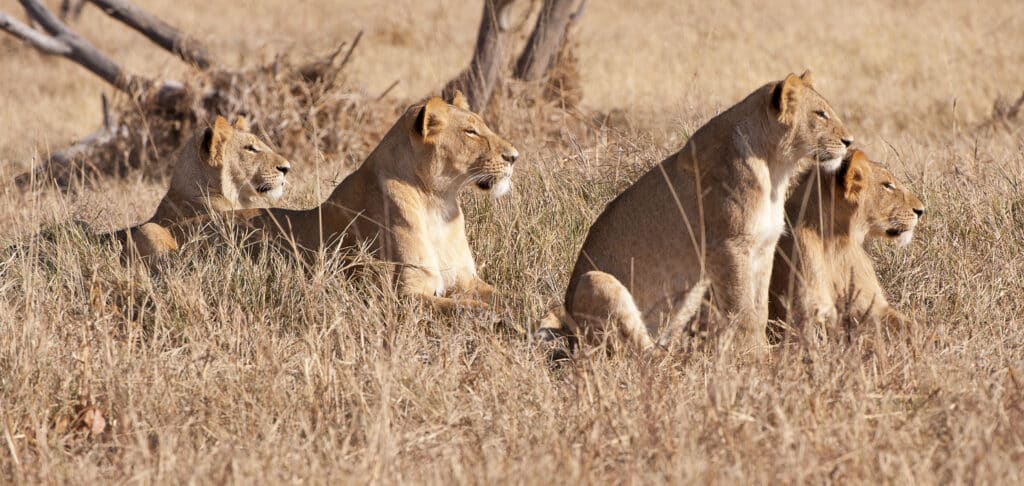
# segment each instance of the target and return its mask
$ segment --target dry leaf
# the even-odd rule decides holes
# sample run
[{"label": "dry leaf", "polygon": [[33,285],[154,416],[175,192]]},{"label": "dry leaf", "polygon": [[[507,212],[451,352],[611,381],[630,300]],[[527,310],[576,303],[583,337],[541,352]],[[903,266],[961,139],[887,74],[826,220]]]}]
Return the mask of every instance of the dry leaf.
[{"label": "dry leaf", "polygon": [[90,406],[83,412],[83,422],[89,430],[92,437],[95,437],[101,434],[105,430],[106,422],[100,410],[95,407]]}]

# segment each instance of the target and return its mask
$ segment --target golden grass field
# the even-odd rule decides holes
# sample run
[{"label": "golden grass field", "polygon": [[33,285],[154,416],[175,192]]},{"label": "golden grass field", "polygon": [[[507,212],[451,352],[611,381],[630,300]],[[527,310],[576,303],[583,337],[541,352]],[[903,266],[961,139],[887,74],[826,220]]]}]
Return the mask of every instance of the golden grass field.
[{"label": "golden grass field", "polygon": [[[378,271],[347,280],[338,261],[306,268],[273,254],[253,260],[232,250],[193,246],[155,272],[120,263],[116,250],[87,243],[75,229],[59,232],[53,243],[29,237],[42,226],[79,217],[99,228],[123,227],[149,217],[167,182],[138,176],[107,180],[76,192],[19,192],[10,179],[43,156],[100,125],[99,96],[111,89],[79,66],[40,55],[6,35],[0,40],[0,244],[24,243],[0,259],[0,482],[475,483],[945,483],[1022,484],[1024,475],[1024,120],[993,117],[997,98],[1017,99],[1024,90],[1024,9],[1014,2],[983,1],[736,2],[591,2],[580,24],[578,53],[584,104],[567,118],[588,120],[585,134],[557,127],[563,117],[508,109],[488,121],[522,152],[512,195],[496,202],[470,192],[464,200],[470,237],[482,275],[510,298],[504,328],[477,317],[438,318],[399,302]],[[895,333],[869,326],[836,332],[820,342],[779,345],[763,366],[737,364],[708,349],[662,357],[588,355],[556,368],[526,333],[560,296],[588,225],[610,199],[648,168],[683,145],[689,133],[760,85],[806,68],[868,154],[883,161],[925,201],[929,210],[910,247],[871,246],[889,301],[918,321],[909,331]],[[365,36],[346,74],[348,82],[374,98],[397,79],[401,81],[383,102],[392,112],[438,89],[468,64],[481,2],[395,0],[219,2],[138,0],[139,4],[204,40],[229,67],[266,61],[279,52],[320,55],[364,29]],[[180,62],[89,6],[74,27],[131,71],[173,77],[187,75]],[[284,205],[311,205],[366,153],[293,161],[296,180]],[[614,127],[592,123],[591,113],[620,113]],[[22,17],[17,1],[0,0],[0,10]],[[652,223],[675,224],[669,216],[652,215]]]}]

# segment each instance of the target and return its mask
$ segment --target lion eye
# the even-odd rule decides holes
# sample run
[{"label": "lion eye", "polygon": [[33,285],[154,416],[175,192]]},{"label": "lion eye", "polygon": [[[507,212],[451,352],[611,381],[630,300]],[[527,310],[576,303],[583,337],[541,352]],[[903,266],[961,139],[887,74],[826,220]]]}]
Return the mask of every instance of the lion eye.
[{"label": "lion eye", "polygon": [[245,150],[255,153],[259,153],[260,149],[256,146],[253,144],[249,144],[244,147]]},{"label": "lion eye", "polygon": [[892,191],[896,189],[895,185],[891,182],[886,182],[882,184],[884,188],[889,191]]},{"label": "lion eye", "polygon": [[465,133],[471,136],[477,137],[481,135],[480,134],[476,129],[471,128],[465,130]]},{"label": "lion eye", "polygon": [[825,120],[828,120],[829,118],[828,114],[822,110],[815,111],[815,113],[818,117],[819,117]]}]

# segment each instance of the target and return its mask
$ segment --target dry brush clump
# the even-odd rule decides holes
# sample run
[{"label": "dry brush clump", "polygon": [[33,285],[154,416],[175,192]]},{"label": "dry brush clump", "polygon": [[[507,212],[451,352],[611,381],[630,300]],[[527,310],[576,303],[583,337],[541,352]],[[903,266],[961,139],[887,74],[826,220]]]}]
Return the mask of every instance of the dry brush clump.
[{"label": "dry brush clump", "polygon": [[247,117],[256,132],[289,159],[300,162],[318,157],[333,157],[348,153],[367,153],[376,137],[385,129],[389,112],[382,103],[347,83],[343,68],[352,53],[352,48],[342,47],[328,56],[310,61],[297,61],[288,55],[278,55],[270,62],[239,70],[215,69],[192,72],[184,82],[156,87],[139,97],[117,95],[105,118],[113,136],[77,155],[71,164],[51,165],[50,177],[60,186],[66,186],[76,179],[89,179],[96,176],[124,175],[127,171],[141,169],[154,177],[169,174],[168,156],[200,127],[219,115],[231,118]]}]

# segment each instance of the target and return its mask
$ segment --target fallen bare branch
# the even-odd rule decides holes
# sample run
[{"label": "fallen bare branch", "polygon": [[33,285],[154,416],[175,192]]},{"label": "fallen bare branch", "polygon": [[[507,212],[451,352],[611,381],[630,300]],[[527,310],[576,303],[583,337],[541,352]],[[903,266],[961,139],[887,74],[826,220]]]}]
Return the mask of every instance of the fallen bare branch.
[{"label": "fallen bare branch", "polygon": [[158,45],[178,56],[186,62],[203,69],[209,68],[212,64],[208,49],[196,39],[181,32],[150,13],[125,0],[88,0],[112,17],[138,31]]},{"label": "fallen bare branch", "polygon": [[66,187],[70,186],[76,175],[85,168],[82,164],[77,163],[97,147],[109,144],[117,135],[116,129],[110,129],[103,127],[65,149],[53,152],[41,163],[29,171],[19,175],[15,179],[16,186],[23,190],[27,189],[36,181],[52,181],[59,187]]},{"label": "fallen bare branch", "polygon": [[62,21],[66,22],[69,20],[76,20],[80,15],[85,4],[86,0],[62,0],[59,12],[59,16]]},{"label": "fallen bare branch", "polygon": [[150,80],[136,75],[124,72],[117,64],[103,54],[89,42],[72,31],[37,0],[19,0],[31,19],[36,22],[57,41],[67,46],[68,51],[61,51],[60,55],[77,63],[92,72],[120,90],[135,96],[144,91],[153,84]]},{"label": "fallen bare branch", "polygon": [[5,13],[0,11],[0,28],[46,54],[53,55],[68,56],[71,52],[71,48],[67,44],[45,34],[41,33],[27,25],[22,23]]},{"label": "fallen bare branch", "polygon": [[[345,42],[340,44],[338,48],[324,59],[311,62],[299,68],[299,73],[308,81],[325,81],[328,83],[333,83],[338,75],[349,62],[355,49],[358,45],[363,35],[363,31],[359,31],[354,38],[350,46]],[[345,55],[340,63],[335,65],[336,58],[344,51]]]}]

